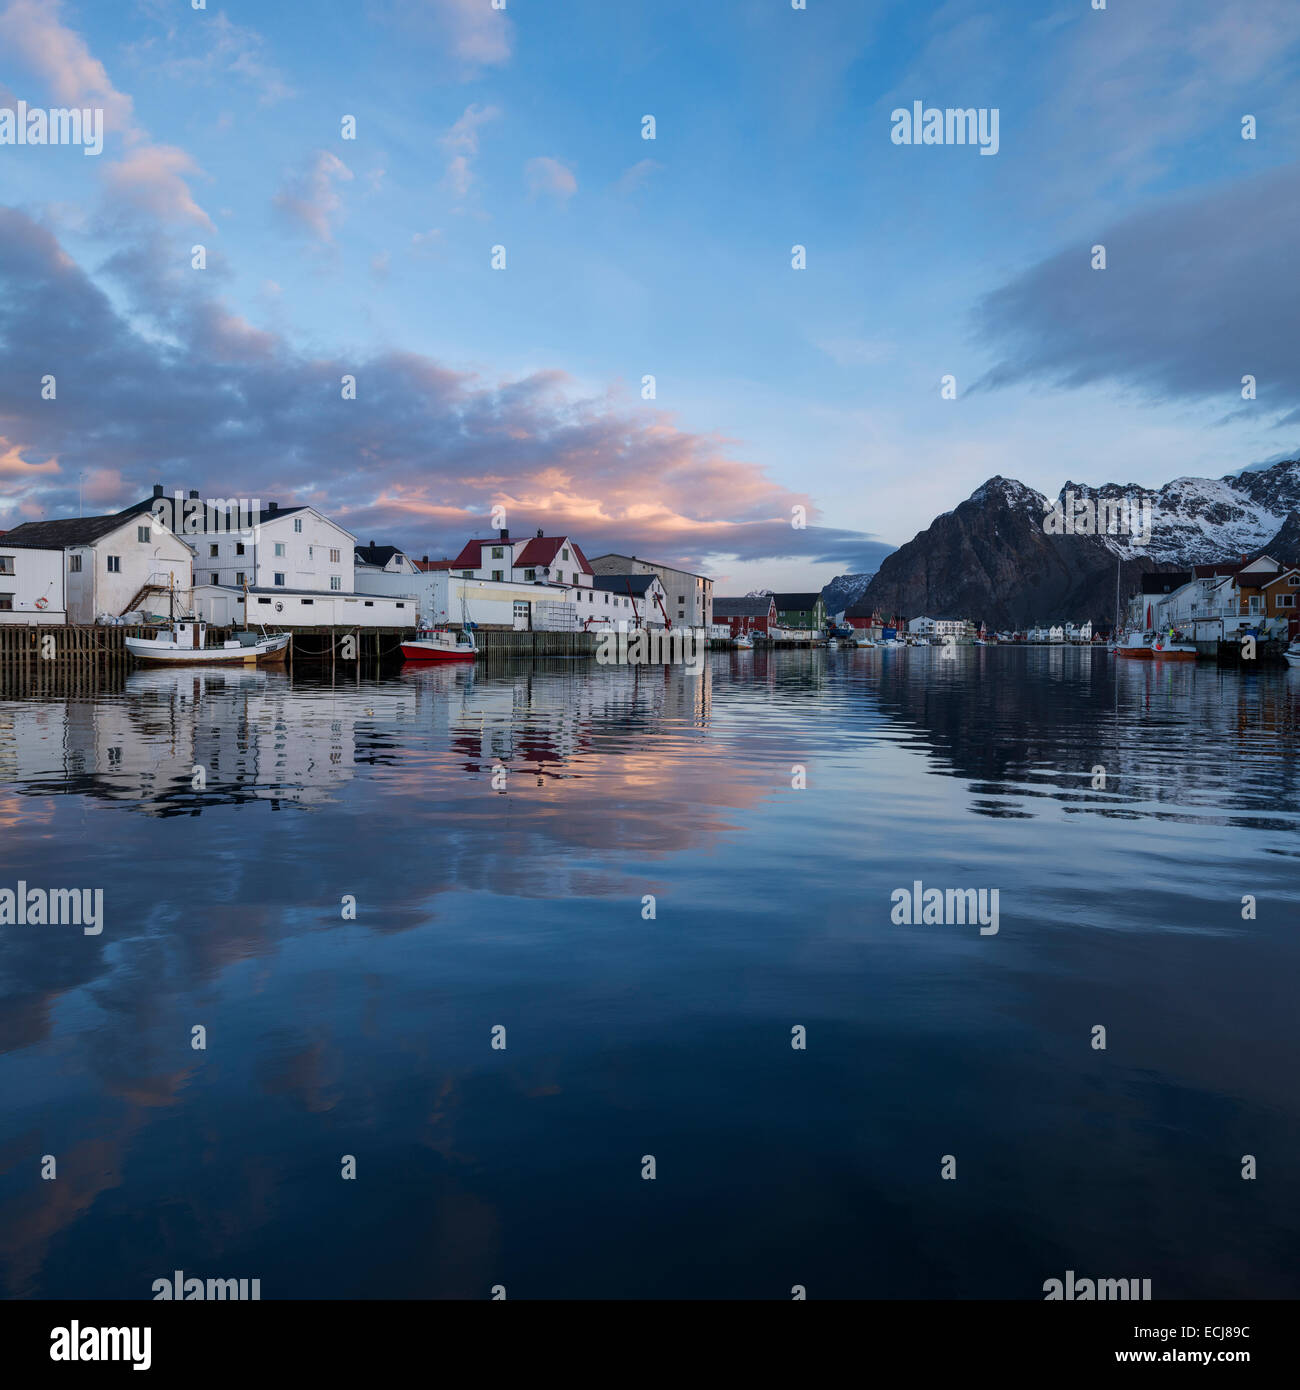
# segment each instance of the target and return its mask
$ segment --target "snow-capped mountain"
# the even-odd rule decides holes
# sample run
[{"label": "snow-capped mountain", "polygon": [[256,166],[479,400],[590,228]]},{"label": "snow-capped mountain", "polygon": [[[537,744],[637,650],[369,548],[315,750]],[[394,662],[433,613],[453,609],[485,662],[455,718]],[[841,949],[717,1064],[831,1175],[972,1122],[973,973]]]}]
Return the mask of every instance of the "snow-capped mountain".
[{"label": "snow-capped mountain", "polygon": [[1054,500],[1013,479],[994,477],[884,561],[857,601],[884,611],[938,617],[970,617],[1001,626],[1020,626],[1039,621],[1107,621],[1113,610],[1117,564],[1125,592],[1145,571],[1185,569],[1196,563],[1223,562],[1268,549],[1280,559],[1300,561],[1293,551],[1300,529],[1300,459],[1217,479],[1179,478],[1156,490],[1129,484],[1090,485],[1067,483]]}]

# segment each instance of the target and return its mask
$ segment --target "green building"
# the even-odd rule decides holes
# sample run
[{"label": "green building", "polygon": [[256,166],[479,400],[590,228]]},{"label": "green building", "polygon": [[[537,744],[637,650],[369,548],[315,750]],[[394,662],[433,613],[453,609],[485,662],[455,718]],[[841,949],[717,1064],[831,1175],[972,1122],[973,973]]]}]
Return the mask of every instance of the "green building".
[{"label": "green building", "polygon": [[820,631],[825,628],[827,620],[825,604],[819,592],[804,593],[778,593],[773,596],[777,612],[777,625],[784,628]]}]

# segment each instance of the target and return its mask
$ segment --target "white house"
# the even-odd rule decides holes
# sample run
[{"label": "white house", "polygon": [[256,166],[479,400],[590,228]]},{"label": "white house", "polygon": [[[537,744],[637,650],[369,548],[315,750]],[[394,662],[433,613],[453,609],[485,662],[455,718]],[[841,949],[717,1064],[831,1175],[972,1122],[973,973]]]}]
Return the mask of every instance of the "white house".
[{"label": "white house", "polygon": [[595,619],[590,625],[593,629],[632,630],[636,628],[664,628],[669,621],[676,627],[686,627],[685,623],[667,619],[669,596],[657,574],[648,571],[637,573],[598,573],[594,576],[595,604]]},{"label": "white house", "polygon": [[927,617],[918,617],[910,620],[908,624],[908,634],[933,639],[941,639],[949,636],[957,638],[965,634],[966,626],[965,620],[951,619],[938,619]]},{"label": "white house", "polygon": [[66,623],[65,558],[63,548],[56,546],[24,545],[21,541],[11,545],[7,536],[0,536],[0,624],[59,625]]},{"label": "white house", "polygon": [[64,552],[67,622],[91,624],[101,615],[116,616],[142,608],[152,612],[167,612],[167,594],[173,584],[178,591],[188,591],[192,583],[193,554],[187,545],[150,512],[152,497],[112,515],[62,520],[25,523],[8,532],[3,539],[12,546],[56,547]]},{"label": "white house", "polygon": [[353,592],[355,537],[311,506],[296,506],[282,509],[272,500],[248,531],[215,528],[186,536],[194,549],[194,583],[205,586],[216,585],[242,589],[245,583],[251,588],[275,588],[326,593]]}]

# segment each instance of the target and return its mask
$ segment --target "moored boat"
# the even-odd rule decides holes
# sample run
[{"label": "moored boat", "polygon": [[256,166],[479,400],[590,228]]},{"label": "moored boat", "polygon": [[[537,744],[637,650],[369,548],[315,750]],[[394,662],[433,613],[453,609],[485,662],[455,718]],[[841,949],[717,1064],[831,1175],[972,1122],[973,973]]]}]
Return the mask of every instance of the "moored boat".
[{"label": "moored boat", "polygon": [[1284,658],[1291,667],[1300,667],[1300,638],[1297,638],[1283,653]]},{"label": "moored boat", "polygon": [[124,644],[129,654],[141,663],[166,665],[183,664],[232,664],[249,665],[281,663],[286,659],[289,637],[287,633],[270,635],[239,631],[218,647],[206,647],[207,624],[200,620],[173,621],[170,631],[155,638],[124,637]]},{"label": "moored boat", "polygon": [[746,632],[742,632],[737,634],[733,642],[733,646],[738,649],[745,650],[752,650],[754,646],[754,642],[752,636]]},{"label": "moored boat", "polygon": [[1167,635],[1149,632],[1131,632],[1121,639],[1115,650],[1117,655],[1147,659],[1195,661],[1197,654],[1194,644],[1176,639],[1172,633]]},{"label": "moored boat", "polygon": [[420,629],[416,636],[402,641],[401,649],[404,660],[433,662],[452,661],[473,661],[477,655],[477,645],[473,632],[468,629],[439,629]]}]

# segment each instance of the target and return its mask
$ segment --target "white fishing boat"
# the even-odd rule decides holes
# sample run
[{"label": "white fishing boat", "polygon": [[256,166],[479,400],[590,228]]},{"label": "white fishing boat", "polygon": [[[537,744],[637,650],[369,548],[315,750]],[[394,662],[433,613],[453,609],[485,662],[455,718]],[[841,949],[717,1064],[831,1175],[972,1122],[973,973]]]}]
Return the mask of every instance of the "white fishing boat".
[{"label": "white fishing boat", "polygon": [[1283,653],[1285,659],[1290,666],[1295,667],[1300,667],[1300,638],[1297,638]]},{"label": "white fishing boat", "polygon": [[836,650],[839,646],[839,642],[837,638],[831,636],[825,644],[828,650]]},{"label": "white fishing boat", "polygon": [[154,638],[124,637],[124,644],[129,654],[141,663],[165,665],[182,664],[228,664],[251,665],[281,663],[286,659],[290,634],[267,635],[250,632],[237,632],[219,646],[206,646],[207,624],[200,620],[173,620],[170,630]]},{"label": "white fishing boat", "polygon": [[855,636],[853,644],[859,648],[875,648],[877,644],[864,632]]},{"label": "white fishing boat", "polygon": [[738,649],[745,650],[752,650],[754,646],[754,642],[752,636],[746,632],[740,632],[735,638],[733,642],[733,646]]}]

